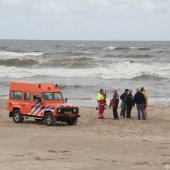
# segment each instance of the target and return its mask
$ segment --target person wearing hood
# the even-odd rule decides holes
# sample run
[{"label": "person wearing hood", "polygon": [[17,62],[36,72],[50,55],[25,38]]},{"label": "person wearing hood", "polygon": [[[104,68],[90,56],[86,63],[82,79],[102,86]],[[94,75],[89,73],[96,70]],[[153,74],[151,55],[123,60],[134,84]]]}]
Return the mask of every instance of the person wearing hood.
[{"label": "person wearing hood", "polygon": [[100,90],[97,96],[98,108],[99,112],[98,113],[98,118],[100,119],[104,119],[103,113],[104,113],[106,102],[106,94],[103,89],[100,89]]},{"label": "person wearing hood", "polygon": [[131,118],[131,112],[132,108],[134,105],[134,101],[132,93],[132,91],[130,90],[127,95],[126,99],[125,103],[126,101],[127,109],[127,118]]},{"label": "person wearing hood", "polygon": [[117,90],[114,90],[113,98],[110,100],[110,104],[109,107],[111,108],[112,106],[113,112],[113,117],[114,119],[118,119],[118,114],[117,110],[119,102],[119,96],[117,92]]}]

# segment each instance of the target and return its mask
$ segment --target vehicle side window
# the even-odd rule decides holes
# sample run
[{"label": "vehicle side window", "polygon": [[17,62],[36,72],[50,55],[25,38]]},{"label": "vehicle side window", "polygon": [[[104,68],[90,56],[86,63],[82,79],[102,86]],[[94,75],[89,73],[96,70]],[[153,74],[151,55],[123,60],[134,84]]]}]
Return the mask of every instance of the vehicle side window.
[{"label": "vehicle side window", "polygon": [[25,92],[24,95],[24,100],[27,101],[31,101],[31,93],[27,92]]},{"label": "vehicle side window", "polygon": [[54,97],[55,101],[56,99],[61,100],[63,99],[61,93],[54,93]]},{"label": "vehicle side window", "polygon": [[46,100],[62,100],[63,98],[61,93],[59,92],[44,92],[42,95],[42,97]]},{"label": "vehicle side window", "polygon": [[12,99],[22,100],[22,92],[18,91],[11,91],[10,96],[11,100]]},{"label": "vehicle side window", "polygon": [[33,97],[33,101],[36,103],[40,102],[41,99],[40,94],[34,94]]}]

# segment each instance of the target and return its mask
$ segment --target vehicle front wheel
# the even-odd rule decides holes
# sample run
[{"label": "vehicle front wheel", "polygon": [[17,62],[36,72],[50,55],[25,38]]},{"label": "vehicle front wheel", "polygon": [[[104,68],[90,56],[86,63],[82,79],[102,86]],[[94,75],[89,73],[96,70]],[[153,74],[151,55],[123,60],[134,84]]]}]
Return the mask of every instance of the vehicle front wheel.
[{"label": "vehicle front wheel", "polygon": [[48,126],[50,126],[54,125],[55,121],[55,117],[53,116],[51,112],[47,112],[45,115],[44,120],[45,120],[45,124]]},{"label": "vehicle front wheel", "polygon": [[78,120],[78,118],[70,118],[67,120],[67,124],[70,125],[76,125]]},{"label": "vehicle front wheel", "polygon": [[21,114],[19,109],[15,109],[17,110],[14,110],[13,115],[13,121],[16,123],[22,123],[24,119],[22,115]]}]

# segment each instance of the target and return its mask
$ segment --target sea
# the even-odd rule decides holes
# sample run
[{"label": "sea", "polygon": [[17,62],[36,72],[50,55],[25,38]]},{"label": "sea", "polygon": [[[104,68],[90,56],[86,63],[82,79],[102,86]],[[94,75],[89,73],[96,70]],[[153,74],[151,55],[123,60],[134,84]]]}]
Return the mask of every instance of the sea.
[{"label": "sea", "polygon": [[75,105],[89,107],[96,107],[96,95],[102,87],[106,92],[107,96],[107,102],[112,97],[114,88],[118,90],[120,96],[126,88],[132,90],[134,95],[137,88],[144,87],[148,94],[149,98],[149,105],[157,105],[170,106],[170,42],[156,41],[77,41],[31,40],[0,40],[0,98],[4,99],[8,98],[9,88],[9,83],[12,81],[44,82],[46,82],[58,84],[62,91],[64,97],[68,98],[68,102]]}]

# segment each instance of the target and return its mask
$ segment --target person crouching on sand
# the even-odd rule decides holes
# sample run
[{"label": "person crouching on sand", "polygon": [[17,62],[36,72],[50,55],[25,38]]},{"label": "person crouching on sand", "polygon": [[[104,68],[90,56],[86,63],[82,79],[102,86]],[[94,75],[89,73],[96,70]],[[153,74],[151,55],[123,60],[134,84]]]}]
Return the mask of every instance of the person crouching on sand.
[{"label": "person crouching on sand", "polygon": [[148,99],[148,95],[144,88],[145,87],[141,87],[141,91],[145,98],[145,103],[144,108],[145,120],[147,117],[147,111]]},{"label": "person crouching on sand", "polygon": [[114,90],[113,98],[110,100],[110,104],[109,107],[112,107],[113,111],[113,117],[114,119],[118,119],[118,114],[117,110],[119,102],[119,96],[117,92],[117,90]]},{"label": "person crouching on sand", "polygon": [[98,116],[99,119],[103,119],[104,118],[103,114],[105,109],[106,101],[106,97],[105,93],[103,89],[100,89],[99,94],[97,96],[97,100],[99,108],[97,109],[99,109]]}]

